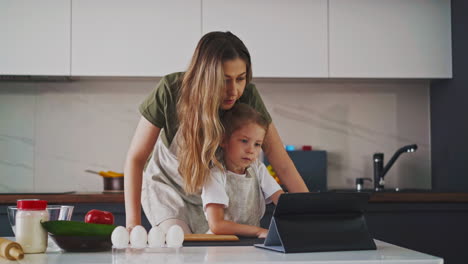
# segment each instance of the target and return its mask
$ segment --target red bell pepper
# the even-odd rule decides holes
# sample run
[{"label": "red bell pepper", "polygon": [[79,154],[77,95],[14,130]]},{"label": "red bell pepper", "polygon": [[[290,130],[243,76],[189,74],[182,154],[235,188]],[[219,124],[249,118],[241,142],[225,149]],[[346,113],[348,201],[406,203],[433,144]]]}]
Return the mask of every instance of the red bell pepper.
[{"label": "red bell pepper", "polygon": [[114,223],[114,215],[110,212],[93,209],[88,212],[85,216],[85,223],[108,224],[111,225],[115,224]]}]

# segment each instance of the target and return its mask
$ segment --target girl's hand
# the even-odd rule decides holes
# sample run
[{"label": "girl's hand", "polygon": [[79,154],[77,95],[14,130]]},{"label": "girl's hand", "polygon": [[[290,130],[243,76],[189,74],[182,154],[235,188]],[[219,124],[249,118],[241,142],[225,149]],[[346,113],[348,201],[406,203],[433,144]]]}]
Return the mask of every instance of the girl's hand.
[{"label": "girl's hand", "polygon": [[268,229],[260,228],[260,229],[257,233],[257,237],[260,238],[266,238],[266,237],[268,233]]}]

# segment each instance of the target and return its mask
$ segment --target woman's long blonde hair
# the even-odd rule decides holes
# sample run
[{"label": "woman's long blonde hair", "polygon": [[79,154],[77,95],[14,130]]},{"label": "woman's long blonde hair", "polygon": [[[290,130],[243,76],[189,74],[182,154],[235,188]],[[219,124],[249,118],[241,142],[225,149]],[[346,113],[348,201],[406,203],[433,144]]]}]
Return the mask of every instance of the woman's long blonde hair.
[{"label": "woman's long blonde hair", "polygon": [[183,76],[177,108],[177,114],[180,124],[179,128],[180,138],[178,155],[179,165],[179,172],[184,180],[184,189],[188,194],[198,193],[209,175],[209,170],[214,166],[222,167],[215,155],[218,147],[221,142],[224,130],[220,120],[219,113],[225,90],[225,78],[223,68],[223,62],[239,58],[246,62],[246,83],[250,82],[252,75],[250,54],[241,40],[230,32],[210,32],[203,36],[196,48],[187,71]]}]

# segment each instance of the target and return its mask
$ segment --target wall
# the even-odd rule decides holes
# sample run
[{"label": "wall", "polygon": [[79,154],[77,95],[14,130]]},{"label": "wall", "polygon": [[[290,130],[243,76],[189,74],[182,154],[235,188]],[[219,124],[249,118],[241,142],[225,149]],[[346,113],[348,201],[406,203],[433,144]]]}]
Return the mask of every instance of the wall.
[{"label": "wall", "polygon": [[[139,104],[155,85],[158,79],[97,79],[90,78],[69,82],[0,82],[0,192],[102,191],[102,179],[96,175],[85,173],[85,169],[122,171],[126,152],[139,117],[137,109]],[[431,188],[431,170],[429,120],[429,85],[427,81],[407,80],[323,80],[289,79],[257,79],[256,83],[280,133],[284,143],[300,146],[307,144],[328,151],[328,188],[341,188],[352,187],[356,177],[372,177],[372,153],[384,151],[386,162],[400,146],[416,142],[420,146],[416,153],[402,155],[387,175],[387,187]]]},{"label": "wall", "polygon": [[453,191],[468,192],[468,157],[467,153],[468,145],[468,124],[466,116],[467,112],[468,92],[468,36],[465,31],[468,26],[468,18],[466,15],[468,11],[468,2],[461,0],[452,0],[452,46],[453,68],[453,78],[449,80],[434,81],[431,85],[430,91],[431,119],[432,146],[432,156],[434,157],[432,165],[433,183],[434,189],[440,191]]}]

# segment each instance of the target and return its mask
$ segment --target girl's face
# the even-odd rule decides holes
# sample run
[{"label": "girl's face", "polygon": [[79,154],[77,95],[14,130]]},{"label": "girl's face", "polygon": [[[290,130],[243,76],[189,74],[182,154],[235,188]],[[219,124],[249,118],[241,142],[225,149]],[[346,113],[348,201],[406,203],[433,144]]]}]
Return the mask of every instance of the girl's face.
[{"label": "girl's face", "polygon": [[236,57],[236,59],[225,61],[223,64],[223,68],[225,76],[225,85],[226,89],[224,93],[220,108],[223,110],[227,110],[231,108],[234,104],[242,95],[246,85],[246,68],[247,70],[246,63],[241,59]]},{"label": "girl's face", "polygon": [[258,158],[266,132],[264,128],[254,123],[250,123],[233,132],[231,136],[228,138],[223,139],[221,146],[223,149],[224,160],[227,170],[240,174],[245,173],[245,169]]}]

